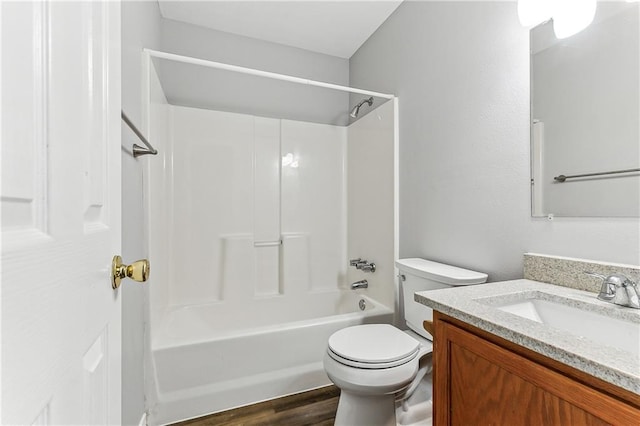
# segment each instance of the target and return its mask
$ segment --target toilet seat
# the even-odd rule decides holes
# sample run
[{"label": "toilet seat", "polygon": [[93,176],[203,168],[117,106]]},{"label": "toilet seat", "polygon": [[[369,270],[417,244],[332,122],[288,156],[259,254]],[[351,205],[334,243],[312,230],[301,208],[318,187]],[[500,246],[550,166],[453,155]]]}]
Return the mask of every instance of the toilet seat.
[{"label": "toilet seat", "polygon": [[402,401],[417,389],[416,378],[423,378],[428,369],[421,365],[423,357],[432,351],[431,342],[422,339],[412,332],[400,330],[390,325],[379,324],[348,327],[338,331],[330,337],[328,347],[323,360],[325,371],[330,380],[341,390],[340,398],[335,420],[336,425],[359,425],[396,426],[395,413],[397,401]]},{"label": "toilet seat", "polygon": [[388,324],[370,324],[350,327],[338,331],[329,338],[327,351],[329,356],[338,362],[352,367],[364,369],[383,369],[396,367],[409,362],[416,358],[421,348],[420,342],[407,334]]}]

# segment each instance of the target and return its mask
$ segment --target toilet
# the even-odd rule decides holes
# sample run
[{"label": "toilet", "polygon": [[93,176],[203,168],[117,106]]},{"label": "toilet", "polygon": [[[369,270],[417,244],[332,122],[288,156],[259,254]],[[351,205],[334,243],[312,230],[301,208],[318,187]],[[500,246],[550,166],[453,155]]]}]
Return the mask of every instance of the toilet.
[{"label": "toilet", "polygon": [[[399,259],[396,263],[399,273],[400,294],[404,303],[404,322],[409,329],[403,331],[389,324],[370,324],[347,327],[336,332],[330,336],[323,362],[326,374],[341,391],[335,422],[335,426],[397,426],[396,407],[401,412],[411,411],[411,401],[419,400],[421,404],[430,406],[431,391],[430,387],[432,342],[433,338],[422,326],[423,320],[432,320],[432,309],[414,301],[414,292],[484,283],[488,279],[486,274],[418,258]],[[425,416],[431,416],[427,410]]]}]

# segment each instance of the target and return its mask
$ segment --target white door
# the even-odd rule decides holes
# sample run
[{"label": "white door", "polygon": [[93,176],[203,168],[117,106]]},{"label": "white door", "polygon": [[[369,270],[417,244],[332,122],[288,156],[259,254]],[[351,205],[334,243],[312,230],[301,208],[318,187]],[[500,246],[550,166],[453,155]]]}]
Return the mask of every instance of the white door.
[{"label": "white door", "polygon": [[1,40],[1,188],[2,242],[1,305],[1,424],[120,424],[120,359],[121,351],[120,294],[111,288],[109,273],[112,256],[120,251],[120,7],[118,2],[1,2],[0,6]]}]

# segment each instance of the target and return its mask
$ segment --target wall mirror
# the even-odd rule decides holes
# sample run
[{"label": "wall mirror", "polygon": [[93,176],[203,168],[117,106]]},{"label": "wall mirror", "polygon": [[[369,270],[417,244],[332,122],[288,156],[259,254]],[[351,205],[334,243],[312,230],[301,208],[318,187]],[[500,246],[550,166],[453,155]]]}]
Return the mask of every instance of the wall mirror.
[{"label": "wall mirror", "polygon": [[531,61],[531,120],[532,216],[602,217],[640,217],[640,3],[599,2],[595,18],[591,25],[581,32],[565,39],[557,39],[554,34],[552,20],[533,28],[530,33]]}]

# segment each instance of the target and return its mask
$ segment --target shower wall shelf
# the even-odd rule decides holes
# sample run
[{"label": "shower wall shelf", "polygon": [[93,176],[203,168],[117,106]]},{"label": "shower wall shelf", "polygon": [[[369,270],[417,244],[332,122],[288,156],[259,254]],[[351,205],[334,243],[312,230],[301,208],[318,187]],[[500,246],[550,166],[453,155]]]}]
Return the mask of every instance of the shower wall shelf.
[{"label": "shower wall shelf", "polygon": [[282,245],[282,240],[275,240],[273,241],[254,241],[254,247],[267,247],[278,246]]},{"label": "shower wall shelf", "polygon": [[143,147],[137,144],[133,144],[132,149],[133,154],[134,158],[144,155],[157,155],[158,151],[153,147],[147,139],[140,131],[131,121],[121,109],[121,118],[127,125],[136,135],[146,147]]}]

